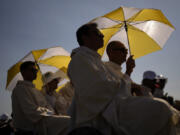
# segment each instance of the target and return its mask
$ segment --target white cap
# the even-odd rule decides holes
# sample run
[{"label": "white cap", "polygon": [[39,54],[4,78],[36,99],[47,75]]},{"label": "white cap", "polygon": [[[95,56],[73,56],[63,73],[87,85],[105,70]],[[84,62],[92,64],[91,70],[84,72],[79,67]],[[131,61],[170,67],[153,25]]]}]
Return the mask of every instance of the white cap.
[{"label": "white cap", "polygon": [[58,71],[54,73],[52,72],[47,72],[44,74],[43,74],[42,78],[44,85],[48,84],[50,82],[55,79],[56,79],[60,80],[61,78],[61,72]]},{"label": "white cap", "polygon": [[143,74],[143,79],[148,79],[152,80],[156,79],[156,73],[153,71],[145,71]]}]

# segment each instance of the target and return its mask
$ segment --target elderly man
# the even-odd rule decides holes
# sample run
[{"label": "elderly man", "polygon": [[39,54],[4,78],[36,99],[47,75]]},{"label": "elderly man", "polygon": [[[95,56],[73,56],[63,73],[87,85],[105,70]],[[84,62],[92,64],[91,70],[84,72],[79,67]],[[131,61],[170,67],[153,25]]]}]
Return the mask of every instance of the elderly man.
[{"label": "elderly man", "polygon": [[54,115],[54,110],[49,106],[41,92],[36,89],[32,82],[32,81],[36,79],[37,75],[37,70],[34,62],[28,61],[23,63],[22,63],[20,67],[20,71],[22,75],[24,80],[23,81],[19,81],[13,91],[12,96],[12,105],[13,119],[14,125],[17,130],[17,132],[24,132],[24,134],[29,134],[27,133],[42,135],[55,135],[62,134],[62,135],[66,133],[69,123],[69,117],[65,117]]},{"label": "elderly man", "polygon": [[[135,63],[131,56],[129,57],[127,61],[126,60],[127,54],[127,50],[123,44],[121,42],[117,41],[113,41],[108,44],[107,49],[107,51],[106,49],[110,61],[105,63],[110,70],[114,73],[114,75],[120,78],[125,82],[124,84],[124,88],[120,90],[118,94],[119,96],[118,100],[119,104],[119,108],[125,108],[122,110],[118,112],[120,112],[118,117],[121,116],[121,126],[125,125],[131,128],[127,129],[133,131],[132,133],[138,134],[145,133],[146,131],[150,134],[152,134],[158,131],[162,132],[166,131],[168,134],[171,130],[168,129],[169,126],[169,122],[171,123],[175,122],[175,124],[178,119],[178,117],[175,121],[168,121],[170,118],[174,118],[179,116],[178,111],[171,107],[170,107],[168,103],[162,100],[154,98],[153,100],[153,97],[148,89],[147,89],[143,86],[135,84],[131,81],[130,77],[131,71],[132,73],[134,66],[135,68]],[[149,96],[147,97],[133,97],[130,93],[131,88],[129,87],[138,87],[138,88],[141,92],[142,96]],[[121,66],[125,61],[126,63],[126,70],[125,74],[121,72]],[[164,128],[160,131],[158,129],[165,125],[166,128]],[[166,106],[164,110],[163,112],[161,108],[165,105]],[[158,116],[158,119],[154,117],[154,120],[152,116]],[[158,123],[158,126],[155,126],[154,123]],[[148,120],[148,122],[144,122],[143,120]],[[146,74],[143,76],[147,76],[150,74]],[[149,113],[148,109],[151,109],[150,113]],[[151,127],[152,131],[148,131]],[[141,129],[137,127],[139,127],[144,127]],[[144,110],[148,110],[147,111],[144,112]],[[157,113],[160,111],[162,113]],[[136,116],[133,114],[138,114]],[[172,115],[168,115],[168,114],[168,113]],[[152,119],[148,118],[152,117]],[[142,117],[137,116],[139,115]],[[125,107],[128,106],[128,108]]]},{"label": "elderly man", "polygon": [[[109,58],[109,61],[105,63],[110,70],[116,73],[114,74],[117,75],[122,78],[127,82],[131,83],[131,91],[128,91],[132,93],[132,95],[141,96],[145,96],[152,97],[150,90],[141,85],[135,83],[131,81],[130,77],[132,72],[135,67],[135,62],[132,55],[127,60],[126,59],[128,52],[128,51],[124,45],[119,41],[113,41],[108,44],[106,51]],[[126,61],[126,72],[124,73],[121,72],[121,67],[123,63],[125,63]]]},{"label": "elderly man", "polygon": [[[172,127],[172,120],[171,122],[172,113],[167,104],[147,98],[142,100],[138,97],[132,97],[130,93],[130,83],[123,78],[118,76],[113,70],[108,67],[101,61],[101,57],[96,51],[103,46],[103,36],[97,28],[95,24],[85,24],[78,29],[77,33],[77,39],[79,43],[80,47],[73,50],[72,55],[71,54],[72,59],[69,65],[68,70],[68,74],[72,82],[75,92],[74,100],[70,111],[72,118],[72,124],[73,128],[83,127],[87,126],[95,128],[101,131],[104,135],[125,134],[129,135],[133,134],[144,135],[154,135],[158,134],[165,135],[170,135],[172,130],[170,130]],[[154,116],[155,118],[150,123],[151,128],[147,123],[145,125],[143,121],[150,121]],[[128,70],[127,74],[130,74],[131,70]],[[153,109],[157,109],[156,111],[151,111]],[[130,69],[134,68],[132,66]],[[121,91],[124,93],[122,95]]]}]

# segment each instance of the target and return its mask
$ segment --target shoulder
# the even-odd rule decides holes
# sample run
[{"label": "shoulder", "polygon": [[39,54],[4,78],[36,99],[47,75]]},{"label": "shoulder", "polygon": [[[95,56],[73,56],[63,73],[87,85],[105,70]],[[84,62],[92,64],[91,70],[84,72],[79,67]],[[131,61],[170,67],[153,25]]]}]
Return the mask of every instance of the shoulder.
[{"label": "shoulder", "polygon": [[75,59],[82,60],[87,60],[85,61],[89,60],[96,59],[101,56],[96,52],[86,47],[80,47],[75,49],[74,49],[71,55],[72,60],[77,60]]},{"label": "shoulder", "polygon": [[23,95],[27,95],[26,92],[27,94],[29,90],[27,89],[29,88],[22,85],[17,84],[13,90],[11,97],[14,98],[20,97],[21,98],[25,96]]},{"label": "shoulder", "polygon": [[16,94],[21,95],[32,93],[30,92],[34,89],[36,89],[32,86],[34,85],[28,82],[22,81],[18,81],[18,82],[13,90],[13,93],[11,94],[15,94],[18,95]]},{"label": "shoulder", "polygon": [[20,82],[18,82],[13,90],[13,93],[16,93],[20,91],[23,91],[28,88],[26,87]]}]

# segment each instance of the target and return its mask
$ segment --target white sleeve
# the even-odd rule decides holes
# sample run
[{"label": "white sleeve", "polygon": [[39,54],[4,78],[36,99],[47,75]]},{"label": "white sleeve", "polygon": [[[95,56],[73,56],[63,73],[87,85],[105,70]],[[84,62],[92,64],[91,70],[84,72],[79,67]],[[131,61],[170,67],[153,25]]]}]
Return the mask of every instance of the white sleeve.
[{"label": "white sleeve", "polygon": [[80,103],[82,108],[87,110],[90,109],[90,111],[95,111],[91,113],[95,113],[103,109],[116,94],[118,91],[121,82],[116,80],[115,79],[106,69],[106,67],[99,61],[92,61],[92,60],[80,55],[76,54],[77,55],[73,57],[69,65],[68,72],[71,80],[75,89],[75,94],[77,93],[76,99],[79,98],[84,103]]},{"label": "white sleeve", "polygon": [[40,120],[43,117],[40,114],[42,113],[36,109],[38,109],[38,107],[33,98],[30,92],[28,91],[30,90],[24,87],[19,87],[14,94],[14,100],[12,100],[18,102],[19,105],[21,109],[25,115],[27,119],[28,119],[32,122],[34,123]]}]

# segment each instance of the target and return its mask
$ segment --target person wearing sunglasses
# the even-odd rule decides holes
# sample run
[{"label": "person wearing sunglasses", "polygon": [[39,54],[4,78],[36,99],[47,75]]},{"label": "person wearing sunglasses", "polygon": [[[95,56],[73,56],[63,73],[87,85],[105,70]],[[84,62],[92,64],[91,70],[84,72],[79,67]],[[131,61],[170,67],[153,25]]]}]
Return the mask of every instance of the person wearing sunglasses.
[{"label": "person wearing sunglasses", "polygon": [[35,88],[35,85],[33,84],[33,80],[35,80],[37,76],[37,70],[35,62],[30,61],[26,61],[21,64],[20,69],[21,74],[23,78],[23,80],[19,80],[12,92],[12,107],[13,119],[13,123],[17,131],[16,134],[38,135],[57,135],[61,133],[63,135],[64,133],[65,135],[68,128],[69,122],[70,117],[63,117],[56,115],[54,110],[47,102],[45,98],[41,92]]},{"label": "person wearing sunglasses", "polygon": [[[118,80],[120,80],[120,84],[119,85],[120,89],[117,90],[119,91],[117,94],[114,98],[116,105],[114,107],[111,103],[111,107],[107,108],[112,111],[106,114],[107,116],[112,114],[113,110],[118,109],[116,110],[117,116],[114,120],[110,120],[109,118],[109,122],[111,122],[111,125],[115,125],[115,122],[117,118],[119,122],[119,126],[125,130],[127,134],[136,134],[140,135],[141,134],[145,134],[154,135],[158,133],[160,134],[164,132],[164,131],[169,135],[171,131],[175,131],[175,126],[174,128],[173,123],[176,123],[176,121],[170,121],[168,120],[175,116],[179,117],[179,116],[178,112],[174,111],[164,100],[158,99],[153,99],[152,95],[150,96],[146,96],[142,95],[145,94],[140,90],[144,90],[144,87],[135,83],[131,80],[130,76],[135,66],[135,62],[132,57],[130,55],[128,59],[126,59],[128,51],[127,50],[124,45],[124,44],[119,41],[111,41],[107,46],[107,47],[106,51],[109,58],[109,61],[105,63],[107,67]],[[137,89],[141,92],[141,96],[132,96],[131,91],[132,87],[138,87]],[[126,63],[126,70],[124,74],[121,70],[122,63]],[[172,124],[171,126],[171,130],[169,129],[170,123]],[[153,124],[156,123],[157,125]]]},{"label": "person wearing sunglasses", "polygon": [[126,60],[128,52],[128,51],[122,43],[118,41],[114,41],[110,42],[107,46],[107,50],[106,48],[107,54],[108,56],[110,61],[114,64],[115,63],[121,67],[124,62],[126,62],[126,71],[125,74],[127,74],[130,78],[132,71],[133,73],[133,69],[135,68],[135,62],[133,58],[133,55],[130,56],[127,60],[127,62]]},{"label": "person wearing sunglasses", "polygon": [[[90,127],[96,129],[105,135],[125,135],[123,134],[132,135],[155,135],[160,134],[167,133],[167,135],[171,135],[171,130],[175,130],[174,129],[173,121],[171,119],[173,114],[168,105],[160,101],[154,100],[150,98],[144,97],[133,97],[130,92],[131,86],[130,78],[125,80],[123,73],[121,73],[123,77],[119,76],[115,70],[111,70],[101,59],[101,56],[96,52],[102,47],[104,42],[102,33],[98,29],[96,24],[89,23],[82,26],[77,30],[76,34],[79,47],[73,50],[71,54],[71,60],[68,67],[68,75],[72,83],[75,92],[72,105],[69,113],[72,119],[71,118],[72,129],[83,127]],[[121,58],[116,57],[116,61],[120,64],[126,61],[127,50],[122,48],[122,50],[119,41],[116,46],[112,45],[112,52],[117,53]],[[127,62],[128,66],[127,65],[126,76],[128,78],[132,72],[135,65],[133,60],[131,55]],[[120,65],[117,64],[115,67],[117,67],[117,71],[120,72]]]}]

